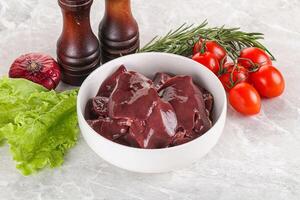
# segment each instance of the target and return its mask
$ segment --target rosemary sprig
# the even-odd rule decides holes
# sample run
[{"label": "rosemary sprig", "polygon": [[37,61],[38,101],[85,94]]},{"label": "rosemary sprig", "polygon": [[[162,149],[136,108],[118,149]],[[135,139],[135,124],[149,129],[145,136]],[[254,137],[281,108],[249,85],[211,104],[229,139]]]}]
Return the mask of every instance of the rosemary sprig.
[{"label": "rosemary sprig", "polygon": [[211,40],[215,41],[221,45],[227,51],[229,56],[234,60],[238,57],[239,53],[243,48],[250,47],[257,47],[262,49],[266,51],[274,61],[276,59],[267,48],[257,40],[265,39],[264,38],[262,33],[249,33],[241,31],[240,32],[240,28],[225,28],[225,26],[219,27],[208,28],[207,26],[208,24],[206,20],[197,26],[184,24],[175,30],[169,31],[165,36],[161,37],[157,36],[154,38],[142,48],[137,52],[164,52],[182,55],[183,56],[191,56],[193,52],[193,47],[196,42],[201,38],[205,40]]}]

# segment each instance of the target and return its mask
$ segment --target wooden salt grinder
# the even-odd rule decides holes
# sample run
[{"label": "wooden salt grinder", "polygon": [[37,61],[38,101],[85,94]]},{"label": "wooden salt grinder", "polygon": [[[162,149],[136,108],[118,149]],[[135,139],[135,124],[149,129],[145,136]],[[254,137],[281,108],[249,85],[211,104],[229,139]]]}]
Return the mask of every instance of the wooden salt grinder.
[{"label": "wooden salt grinder", "polygon": [[62,80],[66,83],[73,85],[79,86],[90,73],[99,66],[100,62],[100,49],[99,42],[96,36],[93,34],[90,23],[90,8],[94,0],[58,0],[58,3],[61,8],[63,17],[63,30],[61,35],[57,43],[57,59],[62,69]]},{"label": "wooden salt grinder", "polygon": [[101,52],[102,63],[104,63],[118,57],[136,52],[139,47],[139,32],[138,25],[132,14],[131,9],[130,0],[105,0],[105,13],[103,18],[99,26],[99,36]]}]

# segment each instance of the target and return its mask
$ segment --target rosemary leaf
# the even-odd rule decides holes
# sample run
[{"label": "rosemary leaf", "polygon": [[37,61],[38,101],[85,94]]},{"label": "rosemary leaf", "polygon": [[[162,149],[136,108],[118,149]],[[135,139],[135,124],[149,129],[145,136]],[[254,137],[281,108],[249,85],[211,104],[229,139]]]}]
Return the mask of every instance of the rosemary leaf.
[{"label": "rosemary leaf", "polygon": [[250,33],[241,31],[240,28],[226,28],[225,26],[209,28],[206,20],[197,26],[184,24],[174,30],[169,31],[165,36],[160,37],[156,36],[148,43],[142,48],[137,51],[140,52],[164,52],[176,54],[188,57],[192,55],[193,51],[193,47],[196,42],[201,38],[207,40],[211,40],[215,41],[223,47],[227,51],[229,56],[234,60],[238,57],[239,53],[243,48],[250,47],[257,47],[262,49],[266,51],[274,61],[276,59],[267,48],[257,40],[263,40],[264,38],[262,33],[254,32]]}]

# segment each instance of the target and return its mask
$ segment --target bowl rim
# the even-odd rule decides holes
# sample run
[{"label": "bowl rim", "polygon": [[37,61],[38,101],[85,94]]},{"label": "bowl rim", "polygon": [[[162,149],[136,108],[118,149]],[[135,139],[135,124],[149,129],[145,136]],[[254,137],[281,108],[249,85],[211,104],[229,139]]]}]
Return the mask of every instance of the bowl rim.
[{"label": "bowl rim", "polygon": [[[184,148],[196,142],[207,135],[211,133],[217,126],[217,124],[221,123],[220,120],[227,112],[227,102],[226,93],[224,88],[222,84],[216,76],[217,81],[217,85],[221,88],[223,100],[223,105],[221,105],[222,109],[219,116],[215,121],[212,127],[202,135],[186,143],[175,146],[163,148],[155,149],[149,149],[139,148],[123,145],[110,140],[104,137],[100,134],[95,131],[87,122],[84,117],[83,112],[80,107],[82,93],[82,89],[93,76],[101,70],[101,68],[105,67],[111,63],[116,62],[125,58],[131,57],[142,56],[146,55],[147,56],[164,56],[173,57],[177,59],[183,59],[189,62],[203,66],[203,65],[189,58],[179,55],[169,53],[159,52],[144,52],[140,53],[137,53],[124,56],[117,58],[106,63],[102,65],[92,72],[84,81],[79,89],[77,100],[77,110],[78,120],[82,121],[83,125],[89,129],[89,132],[93,133],[98,138],[107,142],[111,145],[117,148],[128,151],[145,152],[163,152],[168,151],[179,150]],[[204,68],[205,72],[217,76],[207,68],[205,66]],[[85,139],[84,135],[80,128],[80,131],[84,138]]]}]

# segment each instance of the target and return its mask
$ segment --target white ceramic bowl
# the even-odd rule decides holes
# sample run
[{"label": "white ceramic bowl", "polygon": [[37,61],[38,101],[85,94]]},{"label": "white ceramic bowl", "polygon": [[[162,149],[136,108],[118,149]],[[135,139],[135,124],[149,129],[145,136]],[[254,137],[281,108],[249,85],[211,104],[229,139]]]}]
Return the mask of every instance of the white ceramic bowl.
[{"label": "white ceramic bowl", "polygon": [[[171,54],[161,53],[141,53],[122,57],[106,63],[89,75],[83,83],[80,89],[77,102],[77,110],[80,129],[83,136],[89,146],[101,157],[108,162],[114,165],[124,169],[136,172],[149,173],[155,173],[166,172],[188,166],[197,161],[211,150],[217,142],[222,132],[225,123],[227,107],[226,95],[222,85],[216,76],[206,68],[190,59],[184,57]],[[185,144],[169,148],[159,149],[139,149],[126,146],[115,143],[103,137],[94,131],[87,123],[83,114],[88,99],[95,96],[101,83],[122,64],[125,65],[127,69],[139,72],[149,77],[153,77],[156,72],[167,72],[180,75],[191,75],[195,81],[212,93],[215,101],[213,114],[214,118],[214,125],[210,130],[200,137],[192,141]]]}]

